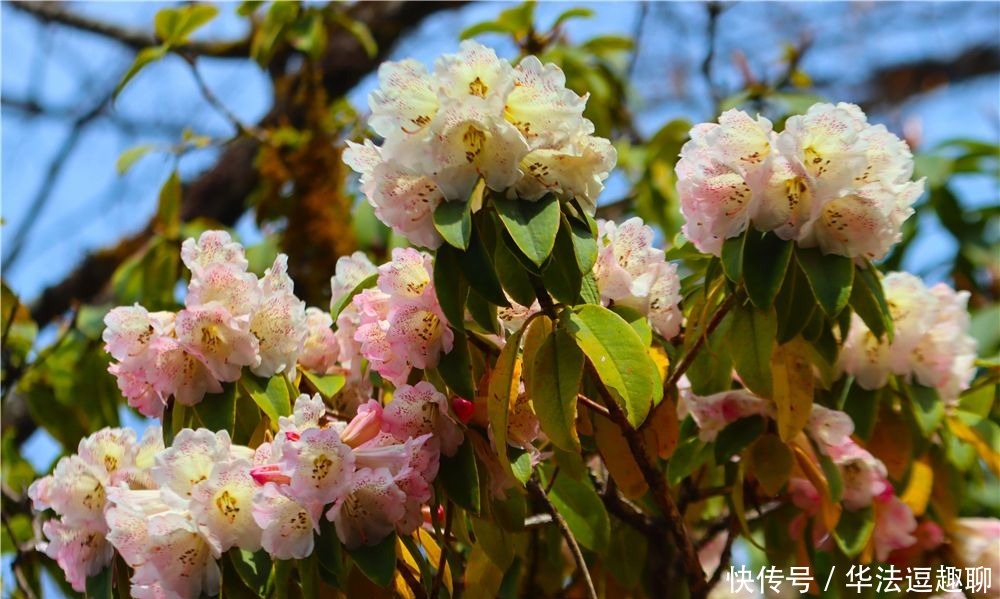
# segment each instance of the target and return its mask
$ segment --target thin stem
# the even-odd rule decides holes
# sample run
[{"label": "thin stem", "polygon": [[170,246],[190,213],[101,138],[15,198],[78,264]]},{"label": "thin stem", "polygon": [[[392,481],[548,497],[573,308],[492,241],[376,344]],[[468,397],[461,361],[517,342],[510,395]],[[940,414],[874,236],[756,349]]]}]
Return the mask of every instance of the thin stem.
[{"label": "thin stem", "polygon": [[610,413],[606,407],[581,394],[578,394],[577,398],[579,402],[584,404],[602,416],[610,419]]},{"label": "thin stem", "polygon": [[672,497],[665,477],[646,452],[641,436],[628,420],[621,408],[612,398],[609,391],[594,370],[593,365],[588,362],[587,367],[593,380],[608,408],[611,417],[618,425],[658,505],[666,518],[669,528],[680,553],[692,599],[703,599],[707,597],[708,589],[704,574],[694,546],[685,526],[683,518]]},{"label": "thin stem", "polygon": [[432,599],[437,599],[443,583],[443,579],[446,562],[447,546],[451,531],[453,512],[453,504],[449,499],[446,509],[446,514],[445,525],[441,542],[440,549],[441,553],[438,561],[436,574],[430,597]]},{"label": "thin stem", "polygon": [[416,599],[428,599],[428,596],[420,582],[415,575],[406,564],[400,563],[397,569],[407,584]]},{"label": "thin stem", "polygon": [[720,558],[719,563],[712,575],[708,584],[710,589],[715,587],[719,582],[724,571],[728,569],[732,554],[732,546],[736,536],[736,532],[732,517],[728,523],[728,530],[726,542]]},{"label": "thin stem", "polygon": [[247,135],[263,143],[265,141],[262,134],[256,127],[246,124],[227,107],[215,94],[206,83],[197,67],[196,58],[193,54],[181,54],[190,67],[194,79],[201,93],[208,103],[214,108],[236,128],[239,134]]},{"label": "thin stem", "polygon": [[598,596],[580,547],[565,521],[555,508],[539,484],[537,478],[531,478],[526,485],[528,489],[544,507],[551,516],[559,528],[570,549],[577,567],[582,575],[589,599],[597,599]]},{"label": "thin stem", "polygon": [[735,302],[735,295],[730,295],[722,302],[710,321],[703,334],[700,335],[690,350],[678,365],[664,384],[665,391],[675,388],[680,379],[693,362],[701,348],[705,345],[708,337],[721,323],[724,318]]}]

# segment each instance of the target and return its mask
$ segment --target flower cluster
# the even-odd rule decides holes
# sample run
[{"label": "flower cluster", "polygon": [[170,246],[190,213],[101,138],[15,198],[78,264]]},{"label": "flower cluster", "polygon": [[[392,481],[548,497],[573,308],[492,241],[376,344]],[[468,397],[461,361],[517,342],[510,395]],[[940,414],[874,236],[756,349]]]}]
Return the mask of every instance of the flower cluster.
[{"label": "flower cluster", "polygon": [[332,319],[320,310],[306,307],[293,293],[293,283],[287,273],[287,256],[280,254],[261,279],[249,271],[244,249],[224,231],[206,231],[198,240],[188,239],[182,245],[181,258],[192,274],[183,309],[177,312],[149,312],[140,305],[117,307],[106,315],[103,337],[107,350],[116,361],[109,368],[129,404],[146,416],[161,417],[167,398],[172,395],[180,404],[191,405],[200,402],[205,394],[222,392],[221,383],[238,380],[244,366],[257,375],[267,377],[292,370],[298,360],[306,368],[322,373],[331,368],[337,356],[337,345],[331,329]]},{"label": "flower cluster", "polygon": [[782,239],[794,240],[803,247],[819,247],[823,253],[878,260],[901,238],[900,225],[913,213],[911,206],[924,190],[924,180],[912,182],[913,160],[907,144],[881,125],[869,125],[865,115],[855,104],[814,104],[805,114],[790,117],[781,133],[773,132],[771,122],[760,116],[756,120],[740,110],[728,110],[720,116],[718,123],[704,123],[693,128],[676,167],[681,208],[686,220],[683,231],[699,250],[719,256],[725,239],[737,236],[751,225],[759,231],[772,231]]},{"label": "flower cluster", "polygon": [[945,402],[953,403],[975,375],[976,342],[969,334],[970,319],[967,311],[968,291],[957,292],[942,282],[928,289],[920,279],[908,273],[895,272],[887,275],[883,281],[884,294],[894,323],[894,337],[891,343],[885,338],[877,338],[858,316],[854,314],[839,360],[840,368],[855,377],[858,384],[867,389],[876,389],[885,385],[891,373],[937,389]]},{"label": "flower cluster", "polygon": [[[909,547],[916,543],[917,523],[910,508],[895,495],[884,464],[856,442],[851,436],[854,430],[853,422],[847,414],[815,404],[805,430],[814,443],[838,468],[843,485],[842,506],[853,512],[873,505],[875,511],[874,550],[879,560],[884,560],[892,551]],[[685,389],[678,407],[680,418],[690,414],[700,430],[699,436],[704,442],[712,441],[730,422],[756,415],[774,419],[774,403],[742,390],[728,391],[706,396],[697,396]],[[810,517],[818,515],[821,505],[820,493],[806,475],[800,472],[793,474],[788,486],[792,501]],[[829,534],[818,517],[812,528],[817,543],[825,542]],[[792,524],[800,534],[805,523],[801,518]],[[808,452],[813,451],[807,446],[801,446]]]},{"label": "flower cluster", "polygon": [[492,190],[531,201],[551,192],[566,198],[577,198],[590,212],[618,155],[608,140],[593,136],[594,125],[582,116],[586,100],[565,87],[565,74],[553,64],[543,65],[535,56],[527,56],[516,67],[475,41],[464,41],[457,54],[440,56],[431,72],[414,60],[384,63],[379,70],[379,88],[370,95],[371,128],[385,140],[382,145],[350,143],[343,159],[361,175],[361,189],[380,219],[412,243],[434,249],[443,241],[433,225],[433,211],[443,201],[467,201],[479,178]]},{"label": "flower cluster", "polygon": [[441,354],[451,351],[454,338],[438,302],[432,278],[433,269],[431,256],[411,248],[393,249],[391,261],[375,269],[361,254],[338,260],[336,275],[332,281],[334,298],[342,297],[373,272],[378,274],[376,287],[364,290],[353,297],[352,302],[338,317],[336,337],[340,344],[341,363],[353,369],[360,368],[361,356],[367,359],[371,368],[396,385],[404,384],[412,368],[428,368],[436,366]]},{"label": "flower cluster", "polygon": [[680,285],[676,265],[665,261],[663,250],[653,247],[654,231],[636,216],[620,224],[609,221],[599,221],[598,257],[593,270],[602,301],[632,308],[647,316],[653,329],[667,340],[679,334],[682,317],[678,304],[680,300]]},{"label": "flower cluster", "polygon": [[37,510],[52,509],[58,516],[44,523],[44,550],[60,564],[74,588],[83,592],[86,579],[108,565],[115,549],[133,570],[132,596],[191,598],[219,592],[220,574],[217,558],[233,547],[253,552],[263,548],[275,559],[306,558],[312,551],[321,516],[333,521],[337,535],[348,549],[377,543],[394,531],[407,535],[424,523],[423,506],[430,501],[440,454],[453,455],[463,440],[462,430],[449,411],[445,396],[427,382],[399,387],[386,407],[371,399],[349,423],[330,418],[320,397],[299,396],[292,417],[281,418],[275,439],[254,449],[231,443],[228,432],[182,429],[165,449],[159,427],[150,427],[140,443],[131,430],[104,429],[82,441],[77,455],[61,459],[53,473],[33,483],[28,492]]}]

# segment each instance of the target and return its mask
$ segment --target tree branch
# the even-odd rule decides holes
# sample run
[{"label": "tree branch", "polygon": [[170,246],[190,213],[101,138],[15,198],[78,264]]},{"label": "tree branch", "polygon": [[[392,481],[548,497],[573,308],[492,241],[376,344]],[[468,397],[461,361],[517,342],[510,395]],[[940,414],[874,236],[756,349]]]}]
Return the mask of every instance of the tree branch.
[{"label": "tree branch", "polygon": [[566,541],[577,567],[581,572],[589,598],[594,599],[598,598],[590,573],[580,547],[565,521],[555,508],[544,491],[539,484],[536,478],[531,478],[527,484],[528,490],[543,506],[558,526],[562,535]]},{"label": "tree branch", "polygon": [[[65,26],[104,37],[136,51],[157,45],[158,41],[152,33],[133,29],[85,16],[74,11],[66,10],[62,2],[30,2],[23,0],[14,0],[11,4],[14,8],[31,15],[43,23],[51,23]],[[222,58],[237,58],[248,59],[250,37],[242,39],[226,41],[212,41],[208,42],[190,41],[176,49],[200,55]]]}]

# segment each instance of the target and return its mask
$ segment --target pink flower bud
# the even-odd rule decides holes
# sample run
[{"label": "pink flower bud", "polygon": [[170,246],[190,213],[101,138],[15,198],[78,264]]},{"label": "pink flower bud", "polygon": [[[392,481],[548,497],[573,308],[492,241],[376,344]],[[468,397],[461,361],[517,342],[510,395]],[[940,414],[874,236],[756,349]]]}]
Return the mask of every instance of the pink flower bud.
[{"label": "pink flower bud", "polygon": [[473,403],[460,397],[454,397],[451,402],[452,407],[459,420],[464,424],[468,424],[471,420],[474,414],[475,408]]},{"label": "pink flower bud", "polygon": [[279,465],[275,464],[270,465],[256,466],[250,470],[250,475],[258,485],[263,485],[269,482],[286,485],[291,483],[291,477],[281,471]]},{"label": "pink flower bud", "polygon": [[346,427],[341,434],[341,440],[350,447],[355,448],[372,439],[381,431],[383,418],[382,419],[383,408],[376,400],[370,400],[365,404],[359,407],[357,414]]}]

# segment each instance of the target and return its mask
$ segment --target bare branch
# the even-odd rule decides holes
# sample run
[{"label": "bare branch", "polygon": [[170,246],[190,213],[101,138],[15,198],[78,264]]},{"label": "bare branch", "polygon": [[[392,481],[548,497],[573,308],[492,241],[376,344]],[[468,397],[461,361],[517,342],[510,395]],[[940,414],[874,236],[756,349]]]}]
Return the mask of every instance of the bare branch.
[{"label": "bare branch", "polygon": [[544,491],[539,484],[536,478],[531,478],[527,484],[528,490],[543,506],[558,526],[562,535],[566,541],[577,567],[580,571],[590,599],[597,599],[597,594],[588,568],[579,545],[565,521],[555,508]]},{"label": "bare branch", "polygon": [[[10,4],[15,8],[31,15],[42,22],[58,24],[104,37],[115,41],[136,51],[157,45],[158,41],[152,33],[128,28],[101,20],[91,18],[66,9],[62,2],[30,2],[22,0],[15,0]],[[250,45],[249,38],[236,40],[203,42],[191,41],[176,49],[195,54],[223,58],[238,58],[247,59]]]}]

